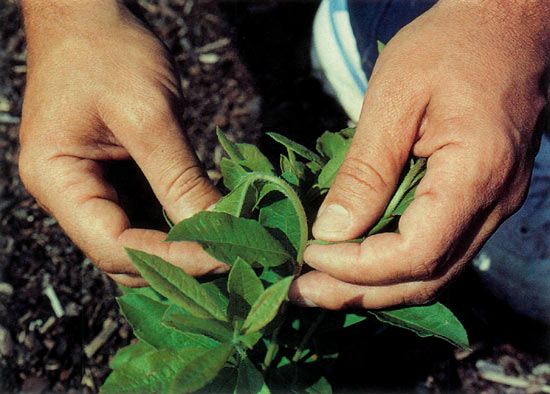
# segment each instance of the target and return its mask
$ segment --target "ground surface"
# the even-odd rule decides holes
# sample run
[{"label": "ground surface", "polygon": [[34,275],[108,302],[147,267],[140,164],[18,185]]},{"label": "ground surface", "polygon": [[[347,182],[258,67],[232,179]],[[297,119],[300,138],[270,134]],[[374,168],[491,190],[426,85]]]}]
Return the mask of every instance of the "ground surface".
[{"label": "ground surface", "polygon": [[[53,392],[94,393],[109,373],[108,362],[117,349],[132,340],[131,330],[119,314],[115,301],[116,288],[65,236],[54,219],[43,213],[22,186],[17,174],[18,132],[25,75],[25,46],[17,9],[14,3],[0,0],[0,392]],[[319,83],[311,76],[308,56],[309,34],[316,3],[279,1],[245,3],[181,0],[139,0],[145,16],[173,53],[180,66],[186,102],[183,121],[199,154],[214,179],[221,152],[215,141],[214,128],[217,124],[236,140],[263,143],[261,131],[278,131],[306,144],[326,129],[337,130],[346,126],[346,118],[333,101],[322,93]],[[470,333],[474,351],[468,354],[458,353],[440,341],[423,340],[394,329],[373,330],[373,344],[366,349],[352,349],[357,360],[354,366],[334,371],[336,387],[345,390],[344,381],[357,390],[366,391],[358,382],[368,382],[373,391],[425,392],[515,393],[527,390],[490,382],[479,376],[476,365],[480,360],[500,366],[499,375],[519,377],[530,384],[529,392],[537,392],[536,383],[548,383],[550,373],[533,375],[533,368],[549,361],[548,329],[514,315],[483,290],[471,274],[467,273],[444,297],[463,320]],[[112,333],[92,355],[84,351],[106,326]],[[57,318],[44,288],[51,288],[64,307],[65,315]],[[264,143],[262,148],[270,152],[270,145]]]}]

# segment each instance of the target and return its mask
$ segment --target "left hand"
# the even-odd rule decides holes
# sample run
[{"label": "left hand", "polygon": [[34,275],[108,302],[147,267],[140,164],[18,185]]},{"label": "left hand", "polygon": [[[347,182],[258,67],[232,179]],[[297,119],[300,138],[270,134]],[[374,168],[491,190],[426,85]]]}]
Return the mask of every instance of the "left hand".
[{"label": "left hand", "polygon": [[370,236],[362,243],[340,243],[329,245],[310,245],[305,252],[305,260],[314,270],[297,279],[291,290],[291,298],[298,304],[334,309],[350,307],[379,308],[403,304],[420,304],[428,302],[458,273],[502,222],[519,208],[525,196],[539,139],[535,131],[537,120],[546,103],[543,79],[549,64],[548,49],[550,7],[542,1],[472,1],[440,0],[435,6],[403,29],[390,41],[379,58],[370,81],[354,140],[339,173],[320,210],[313,228],[315,238],[331,241],[344,241],[362,236],[379,218],[393,193],[410,152],[419,157],[429,157],[426,175],[416,190],[415,199],[400,219],[398,233],[386,233]]}]

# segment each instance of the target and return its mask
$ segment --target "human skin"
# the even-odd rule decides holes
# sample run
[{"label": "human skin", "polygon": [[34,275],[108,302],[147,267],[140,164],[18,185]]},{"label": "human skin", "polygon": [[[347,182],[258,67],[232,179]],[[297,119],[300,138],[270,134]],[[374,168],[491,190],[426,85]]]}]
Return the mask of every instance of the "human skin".
[{"label": "human skin", "polygon": [[550,4],[546,1],[521,1],[507,0],[475,1],[441,0],[431,9],[401,30],[386,46],[375,66],[367,91],[353,142],[313,226],[313,236],[328,241],[342,241],[362,236],[377,220],[391,197],[410,152],[419,157],[428,157],[426,174],[416,190],[415,199],[400,219],[398,233],[387,233],[370,236],[361,243],[312,244],[305,250],[305,262],[316,270],[301,276],[293,285],[291,296],[301,305],[337,309],[352,307],[379,308],[402,304],[420,304],[428,302],[465,266],[499,224],[519,208],[526,194],[534,159],[540,140],[537,120],[546,105],[549,44]]},{"label": "human skin", "polygon": [[[498,224],[518,208],[524,197],[537,145],[535,122],[546,101],[540,83],[548,64],[545,21],[549,13],[542,1],[443,0],[400,32],[387,45],[372,75],[355,137],[349,153],[320,212],[348,212],[348,217],[320,216],[312,231],[318,239],[341,241],[363,235],[385,208],[411,149],[416,156],[429,157],[428,170],[412,204],[401,218],[399,234],[382,234],[367,238],[362,244],[310,245],[304,258],[315,270],[300,277],[291,288],[291,298],[299,304],[334,309],[350,307],[379,307],[427,302],[467,263]],[[24,184],[46,210],[53,214],[70,237],[112,278],[127,286],[144,285],[123,251],[124,245],[153,253],[197,276],[225,268],[192,243],[162,243],[165,233],[130,228],[128,218],[118,205],[116,191],[102,179],[101,161],[133,158],[144,173],[161,203],[175,222],[215,203],[220,195],[201,173],[177,116],[181,95],[178,79],[164,47],[120,4],[112,0],[90,0],[86,2],[26,0],[22,2],[28,43],[28,79],[22,119],[20,171]]]},{"label": "human skin", "polygon": [[225,267],[193,243],[162,243],[167,235],[159,231],[132,228],[126,214],[119,205],[117,192],[104,178],[101,163],[107,161],[133,159],[143,172],[158,199],[172,220],[179,221],[215,203],[221,195],[204,174],[187,140],[179,117],[182,95],[178,76],[167,50],[152,33],[121,4],[111,0],[87,0],[83,2],[68,0],[30,0],[22,2],[28,47],[27,78],[20,135],[21,147],[19,170],[22,181],[43,208],[54,216],[68,235],[97,265],[119,283],[130,287],[147,285],[124,252],[124,247],[135,248],[158,256],[184,269],[192,275],[201,275]]}]

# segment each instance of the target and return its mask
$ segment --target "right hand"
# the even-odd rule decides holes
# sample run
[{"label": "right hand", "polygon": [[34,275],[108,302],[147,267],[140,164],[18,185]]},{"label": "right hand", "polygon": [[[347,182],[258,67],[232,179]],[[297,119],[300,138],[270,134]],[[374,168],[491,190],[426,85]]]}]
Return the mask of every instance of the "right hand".
[{"label": "right hand", "polygon": [[23,3],[28,47],[27,78],[20,137],[21,145],[19,168],[21,180],[43,208],[54,216],[68,235],[95,263],[118,283],[132,287],[147,285],[124,251],[125,246],[154,254],[196,276],[227,268],[193,243],[162,243],[167,235],[159,231],[130,228],[129,219],[118,203],[118,192],[103,178],[101,161],[134,159],[143,172],[158,199],[172,220],[177,222],[214,204],[221,196],[205,175],[183,132],[179,116],[182,96],[180,84],[174,64],[166,49],[152,33],[119,2],[112,0],[96,0],[88,2],[57,1],[36,2],[30,1]]}]

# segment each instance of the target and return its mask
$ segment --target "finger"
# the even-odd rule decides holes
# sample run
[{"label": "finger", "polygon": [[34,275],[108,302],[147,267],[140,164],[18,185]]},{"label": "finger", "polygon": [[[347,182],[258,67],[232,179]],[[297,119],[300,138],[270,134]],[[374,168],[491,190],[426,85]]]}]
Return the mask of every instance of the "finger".
[{"label": "finger", "polygon": [[313,227],[313,235],[317,238],[330,241],[338,241],[355,238],[365,233],[368,229],[382,213],[394,190],[404,164],[408,156],[421,121],[428,98],[414,86],[412,79],[399,81],[396,77],[388,75],[382,71],[371,79],[353,141],[339,170],[337,176],[322,205]]},{"label": "finger", "polygon": [[334,277],[349,282],[375,285],[425,279],[432,276],[443,266],[456,263],[455,251],[463,247],[461,260],[471,257],[497,225],[502,215],[500,208],[493,205],[491,198],[500,183],[494,181],[500,175],[497,168],[489,169],[483,166],[483,156],[469,147],[465,147],[458,144],[448,144],[431,155],[426,174],[416,191],[414,200],[404,213],[399,222],[399,232],[378,234],[367,238],[360,244],[347,243],[331,245],[311,245],[306,249],[304,258],[309,265]]},{"label": "finger", "polygon": [[49,161],[47,166],[41,169],[41,179],[48,179],[48,182],[32,188],[38,200],[50,210],[72,240],[104,271],[110,274],[123,274],[140,275],[124,251],[124,247],[138,249],[150,254],[154,254],[186,271],[189,275],[198,276],[217,270],[223,270],[225,266],[204,252],[198,244],[181,242],[177,243],[164,243],[165,233],[153,230],[131,229],[128,217],[118,205],[116,191],[103,180],[101,167],[94,161],[65,156],[60,156]]},{"label": "finger", "polygon": [[221,196],[205,174],[182,129],[176,106],[177,99],[171,91],[158,92],[162,87],[155,86],[151,89],[152,93],[143,93],[145,97],[130,103],[124,103],[124,108],[119,104],[115,107],[118,111],[116,117],[110,117],[108,112],[104,117],[107,125],[127,149],[143,172],[158,199],[172,220],[179,221],[214,204]]},{"label": "finger", "polygon": [[336,310],[355,308],[376,309],[402,305],[416,305],[423,304],[433,301],[441,289],[456,272],[452,271],[445,276],[434,280],[403,283],[381,286],[366,286],[347,283],[339,280],[325,273],[317,271],[312,271],[295,280],[290,288],[289,297],[292,302],[298,305],[308,307],[320,307],[325,309]]},{"label": "finger", "polygon": [[150,285],[142,278],[138,276],[133,275],[121,274],[106,274],[113,280],[120,285],[130,288],[146,287]]}]

